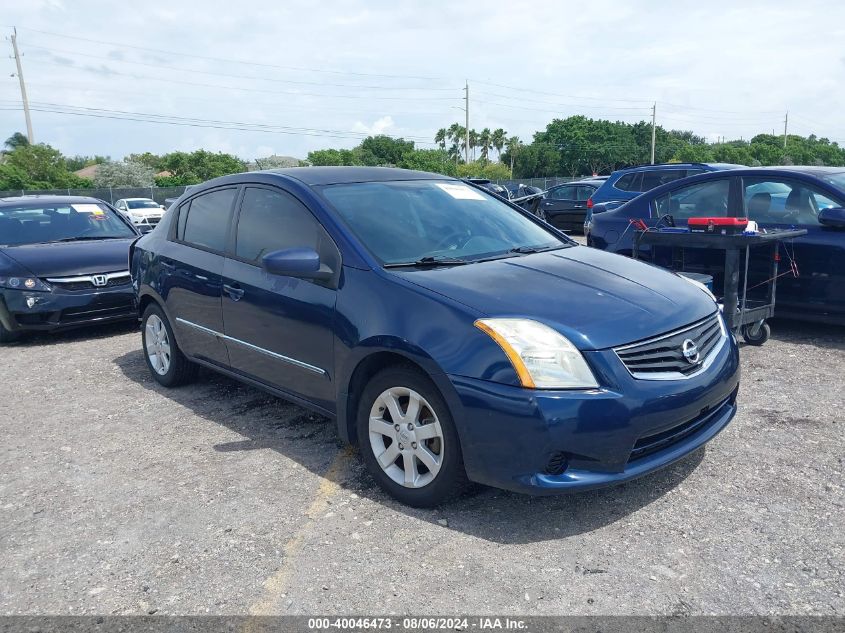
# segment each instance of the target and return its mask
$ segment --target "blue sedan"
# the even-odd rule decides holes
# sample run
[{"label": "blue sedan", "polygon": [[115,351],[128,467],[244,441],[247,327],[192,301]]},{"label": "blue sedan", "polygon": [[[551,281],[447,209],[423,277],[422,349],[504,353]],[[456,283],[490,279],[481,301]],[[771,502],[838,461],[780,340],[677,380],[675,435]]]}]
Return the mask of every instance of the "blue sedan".
[{"label": "blue sedan", "polygon": [[437,505],[461,492],[470,481],[535,494],[581,490],[630,480],[676,461],[713,438],[735,415],[739,375],[738,350],[711,296],[699,286],[650,266],[583,247],[522,209],[470,184],[433,174],[395,169],[346,167],[297,169],[239,174],[210,181],[183,196],[152,232],[137,240],[130,253],[130,267],[140,309],[144,357],[154,379],[168,388],[188,382],[202,365],[315,410],[336,422],[340,438],[355,444],[378,484],[400,501],[417,506]]},{"label": "blue sedan", "polygon": [[670,215],[678,226],[684,226],[690,217],[724,216],[747,217],[763,229],[799,227],[808,231],[807,235],[783,245],[781,255],[785,275],[778,280],[776,315],[799,319],[844,324],[845,320],[845,194],[845,167],[774,167],[770,168],[747,168],[718,171],[687,178],[656,188],[613,210],[589,215],[585,225],[589,246],[631,256],[634,231],[630,220],[641,219],[651,227],[663,216]]}]

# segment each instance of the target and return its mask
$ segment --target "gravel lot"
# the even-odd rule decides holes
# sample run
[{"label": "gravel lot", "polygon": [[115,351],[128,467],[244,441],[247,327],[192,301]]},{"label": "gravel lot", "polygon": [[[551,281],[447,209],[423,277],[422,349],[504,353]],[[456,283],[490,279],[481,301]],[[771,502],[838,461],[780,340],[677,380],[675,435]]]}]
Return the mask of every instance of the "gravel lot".
[{"label": "gravel lot", "polygon": [[0,458],[0,557],[0,613],[99,614],[393,613],[550,614],[845,614],[844,448],[842,414],[845,361],[845,329],[776,322],[768,345],[742,349],[743,380],[740,415],[710,446],[665,471],[617,488],[571,496],[534,498],[488,489],[438,510],[415,510],[398,505],[376,489],[354,452],[338,444],[332,424],[299,408],[206,371],[196,384],[169,392],[151,381],[139,350],[140,336],[130,325],[41,337],[0,349],[7,377]]}]

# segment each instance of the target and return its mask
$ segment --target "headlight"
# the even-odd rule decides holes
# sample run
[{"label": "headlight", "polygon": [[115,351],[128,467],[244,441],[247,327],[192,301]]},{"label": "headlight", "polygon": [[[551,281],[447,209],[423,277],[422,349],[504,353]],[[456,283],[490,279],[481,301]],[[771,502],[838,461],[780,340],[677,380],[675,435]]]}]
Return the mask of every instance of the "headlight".
[{"label": "headlight", "polygon": [[580,351],[566,338],[558,332],[543,324],[529,319],[509,318],[478,319],[474,325],[489,335],[503,350],[512,364],[523,387],[543,389],[596,388],[598,384]]},{"label": "headlight", "polygon": [[53,289],[48,284],[35,277],[0,277],[0,287],[16,290],[26,291],[49,292]]},{"label": "headlight", "polygon": [[703,284],[682,274],[677,274],[677,276],[693,285],[697,287],[707,294],[714,302],[718,302],[715,296],[709,288]]}]

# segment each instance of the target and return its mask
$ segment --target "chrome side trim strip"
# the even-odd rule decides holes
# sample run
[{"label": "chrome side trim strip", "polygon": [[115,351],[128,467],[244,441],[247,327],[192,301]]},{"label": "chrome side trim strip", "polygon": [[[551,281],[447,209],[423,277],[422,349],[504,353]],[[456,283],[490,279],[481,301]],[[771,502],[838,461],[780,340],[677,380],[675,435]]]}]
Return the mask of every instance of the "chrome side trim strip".
[{"label": "chrome side trim strip", "polygon": [[[52,278],[46,278],[47,282],[60,284],[65,283],[70,283],[89,282],[93,284],[93,277],[96,275],[81,275],[83,276]],[[102,275],[106,278],[106,282],[112,279],[130,277],[130,271],[118,271],[120,272],[105,273]]]},{"label": "chrome side trim strip", "polygon": [[176,321],[190,327],[224,340],[235,343],[273,358],[296,366],[321,375],[326,375],[327,372],[323,369],[298,360],[271,351],[233,337],[224,334],[178,317],[177,316]]}]

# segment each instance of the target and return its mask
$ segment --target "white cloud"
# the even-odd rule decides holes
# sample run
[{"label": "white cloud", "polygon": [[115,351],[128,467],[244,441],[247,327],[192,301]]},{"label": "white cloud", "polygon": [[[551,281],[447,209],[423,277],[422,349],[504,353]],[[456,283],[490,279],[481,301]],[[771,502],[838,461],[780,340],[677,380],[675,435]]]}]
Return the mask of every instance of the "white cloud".
[{"label": "white cloud", "polygon": [[352,127],[352,131],[373,135],[387,134],[394,126],[394,121],[390,115],[386,115],[374,121],[372,125],[369,126],[358,120]]}]

